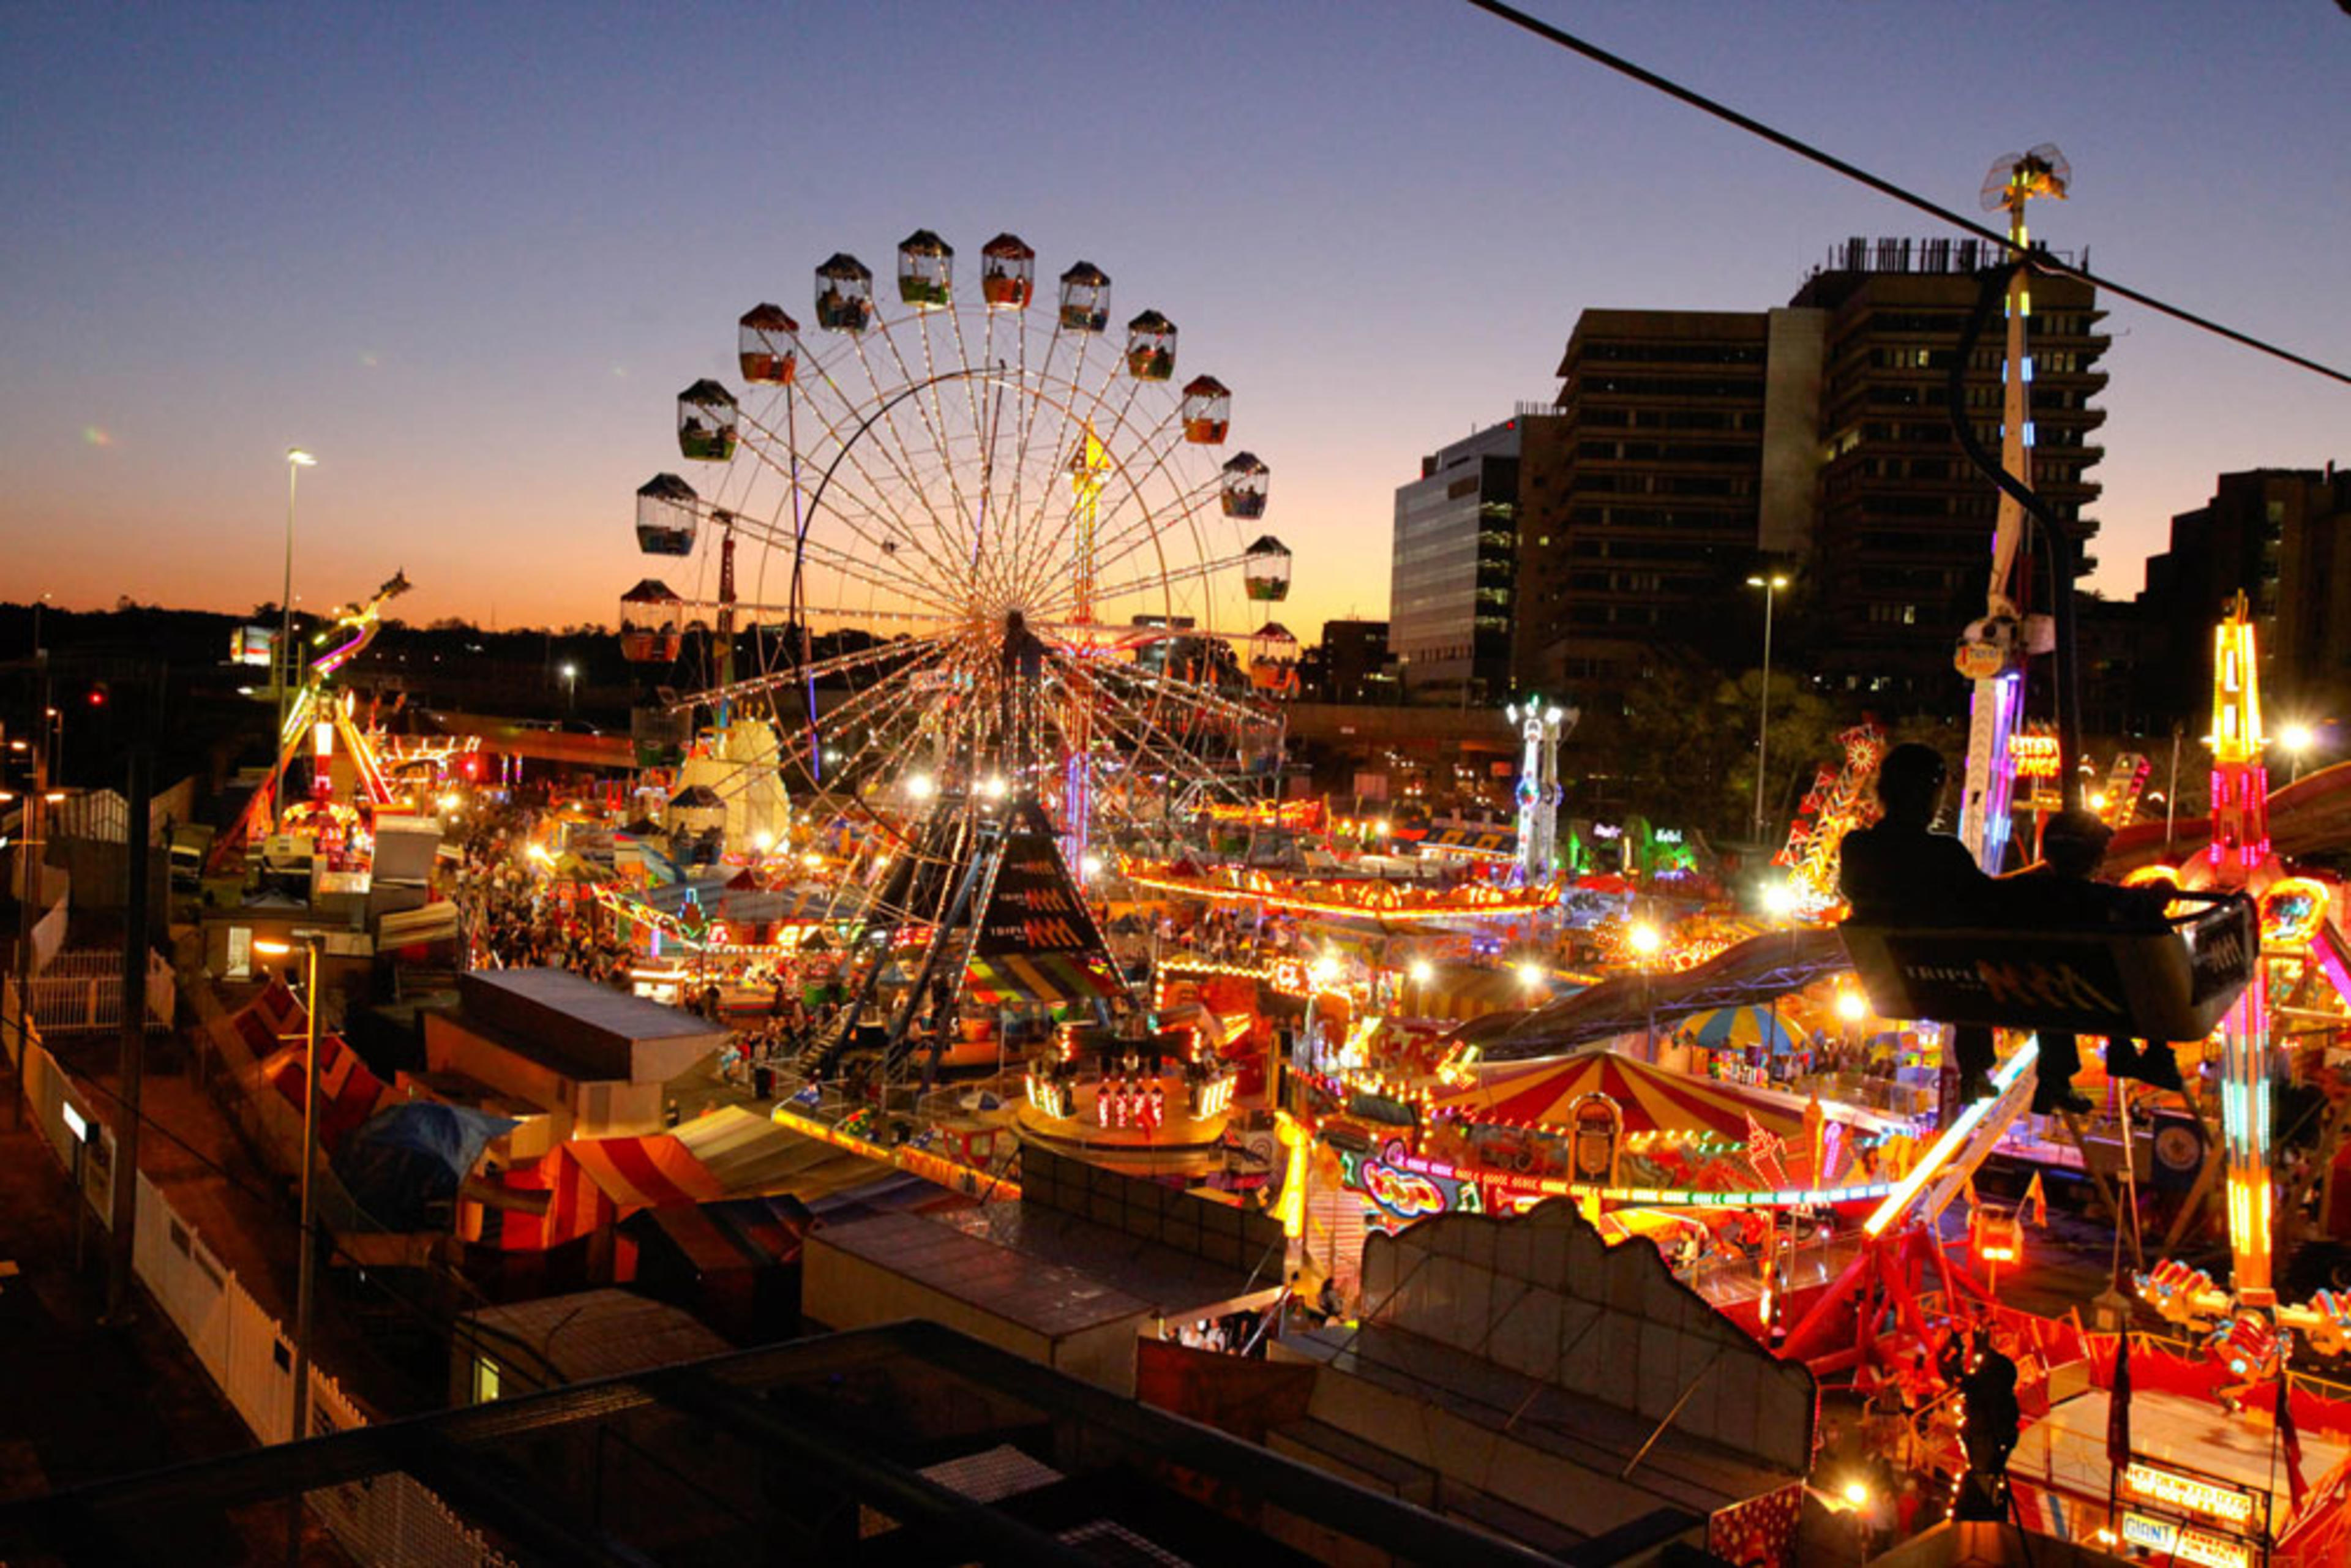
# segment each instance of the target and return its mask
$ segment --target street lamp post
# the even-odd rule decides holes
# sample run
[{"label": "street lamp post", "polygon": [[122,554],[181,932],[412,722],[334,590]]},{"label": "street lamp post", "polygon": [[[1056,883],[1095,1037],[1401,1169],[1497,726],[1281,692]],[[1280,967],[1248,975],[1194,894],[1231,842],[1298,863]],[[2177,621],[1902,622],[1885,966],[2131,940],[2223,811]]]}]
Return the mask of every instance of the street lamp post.
[{"label": "street lamp post", "polygon": [[[281,601],[281,628],[278,641],[277,724],[274,746],[282,746],[290,699],[290,685],[294,668],[294,650],[291,638],[291,573],[294,553],[297,490],[299,470],[318,464],[314,455],[295,446],[287,450],[288,497]],[[277,786],[282,800],[282,779]]]},{"label": "street lamp post", "polygon": [[2294,723],[2286,726],[2282,732],[2281,740],[2294,760],[2290,782],[2298,781],[2306,757],[2314,743],[2314,733],[2307,724]]},{"label": "street lamp post", "polygon": [[1789,580],[1783,574],[1752,575],[1747,579],[1748,587],[1763,589],[1767,597],[1763,627],[1761,687],[1759,701],[1759,737],[1753,828],[1753,838],[1759,845],[1764,842],[1764,806],[1766,776],[1768,769],[1768,717],[1773,610],[1776,592],[1787,587]]},{"label": "street lamp post", "polygon": [[560,674],[565,685],[567,698],[567,716],[576,712],[576,680],[579,673],[577,664],[567,662],[560,668]]},{"label": "street lamp post", "polygon": [[[312,1333],[315,1218],[313,1169],[317,1159],[319,1013],[319,967],[320,941],[315,935],[292,941],[256,940],[254,951],[270,956],[289,956],[298,945],[305,953],[306,972],[303,1128],[299,1188],[299,1241],[292,1370],[294,1385],[290,1441],[299,1441],[306,1434],[309,1419],[309,1372]],[[288,1561],[298,1562],[302,1524],[303,1493],[293,1492]]]},{"label": "street lamp post", "polygon": [[1646,921],[1639,921],[1631,925],[1627,941],[1639,961],[1644,980],[1645,1039],[1645,1059],[1654,1065],[1657,1060],[1654,998],[1654,960],[1662,945],[1662,934]]}]

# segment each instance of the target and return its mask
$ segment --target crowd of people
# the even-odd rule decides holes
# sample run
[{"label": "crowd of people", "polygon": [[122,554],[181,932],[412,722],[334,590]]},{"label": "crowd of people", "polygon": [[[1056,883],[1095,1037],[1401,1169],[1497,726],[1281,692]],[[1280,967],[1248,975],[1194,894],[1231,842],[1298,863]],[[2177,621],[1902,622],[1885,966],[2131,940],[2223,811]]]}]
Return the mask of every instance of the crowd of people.
[{"label": "crowd of people", "polygon": [[624,990],[630,986],[631,955],[627,945],[569,918],[548,883],[521,861],[523,846],[528,843],[532,818],[527,809],[510,806],[485,810],[470,821],[459,844],[461,859],[450,889],[461,913],[461,933],[474,967],[562,967]]}]

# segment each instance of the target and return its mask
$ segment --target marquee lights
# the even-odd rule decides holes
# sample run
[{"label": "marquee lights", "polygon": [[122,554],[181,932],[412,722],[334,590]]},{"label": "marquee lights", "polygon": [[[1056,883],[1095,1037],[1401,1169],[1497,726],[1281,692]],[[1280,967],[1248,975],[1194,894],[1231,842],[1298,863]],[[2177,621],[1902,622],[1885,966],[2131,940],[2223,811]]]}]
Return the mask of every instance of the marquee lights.
[{"label": "marquee lights", "polygon": [[1683,1188],[1613,1186],[1574,1182],[1562,1177],[1532,1176],[1485,1167],[1458,1166],[1392,1149],[1383,1155],[1383,1162],[1395,1170],[1510,1192],[1648,1207],[1722,1208],[1825,1207],[1886,1197],[1896,1184],[1881,1182],[1830,1188],[1775,1189],[1733,1192]]},{"label": "marquee lights", "polygon": [[2133,1459],[2125,1469],[2124,1487],[2131,1495],[2236,1525],[2244,1525],[2253,1518],[2254,1498],[2245,1491]]},{"label": "marquee lights", "polygon": [[[1437,894],[1416,888],[1402,889],[1385,883],[1300,883],[1298,888],[1317,890],[1314,895],[1284,892],[1262,873],[1250,873],[1230,883],[1176,877],[1171,873],[1149,874],[1129,863],[1122,869],[1127,881],[1137,886],[1213,903],[1249,904],[1290,913],[1345,919],[1368,919],[1384,925],[1465,918],[1533,915],[1548,911],[1557,904],[1557,891],[1548,884],[1510,891],[1477,883]],[[1341,889],[1360,887],[1354,897],[1343,896]]]}]

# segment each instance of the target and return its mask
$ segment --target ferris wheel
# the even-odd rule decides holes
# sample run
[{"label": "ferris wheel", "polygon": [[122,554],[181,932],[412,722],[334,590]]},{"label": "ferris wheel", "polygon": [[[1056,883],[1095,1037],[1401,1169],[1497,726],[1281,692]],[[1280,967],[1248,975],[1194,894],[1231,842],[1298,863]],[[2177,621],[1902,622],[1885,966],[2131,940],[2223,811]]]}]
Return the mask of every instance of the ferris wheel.
[{"label": "ferris wheel", "polygon": [[[679,585],[649,577],[622,601],[623,653],[642,665],[676,665],[690,631],[702,630],[703,666],[662,695],[668,713],[707,716],[714,743],[744,767],[897,826],[1000,800],[1032,803],[1050,814],[1073,862],[1098,833],[1163,816],[1176,799],[1256,793],[1279,753],[1271,696],[1288,690],[1295,643],[1261,614],[1288,592],[1290,551],[1257,528],[1268,500],[1268,466],[1248,451],[1225,454],[1233,394],[1211,375],[1176,382],[1177,327],[1151,309],[1112,329],[1110,277],[1083,260],[1061,274],[1057,300],[1037,302],[1034,251],[1009,234],[982,246],[977,292],[958,281],[953,247],[925,229],[898,246],[894,311],[882,308],[870,269],[838,253],[815,268],[813,332],[775,304],[758,305],[738,322],[740,392],[699,380],[678,396],[676,437],[685,473],[661,473],[637,492],[636,537],[644,554],[671,559]],[[768,737],[749,746],[724,742],[748,728]]]}]

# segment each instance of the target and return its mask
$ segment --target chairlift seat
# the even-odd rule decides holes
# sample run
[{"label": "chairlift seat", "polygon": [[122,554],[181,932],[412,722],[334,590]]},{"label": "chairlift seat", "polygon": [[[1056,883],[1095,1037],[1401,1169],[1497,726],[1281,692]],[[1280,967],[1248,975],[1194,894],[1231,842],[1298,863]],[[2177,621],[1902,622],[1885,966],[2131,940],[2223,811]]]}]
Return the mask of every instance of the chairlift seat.
[{"label": "chairlift seat", "polygon": [[2168,1041],[2193,1041],[2207,1037],[2249,982],[2259,951],[2256,910],[2241,894],[2211,894],[2182,892],[2179,900],[2206,902],[2203,909],[2172,917],[2161,930],[1947,927],[1845,923],[1838,929],[1876,1013],[1882,1017]]}]

